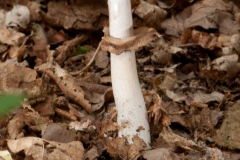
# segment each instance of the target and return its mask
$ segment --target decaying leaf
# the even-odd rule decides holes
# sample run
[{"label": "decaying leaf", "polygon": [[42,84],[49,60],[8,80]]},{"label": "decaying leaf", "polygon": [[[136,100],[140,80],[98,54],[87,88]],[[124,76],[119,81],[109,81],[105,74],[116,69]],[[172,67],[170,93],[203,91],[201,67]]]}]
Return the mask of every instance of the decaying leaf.
[{"label": "decaying leaf", "polygon": [[158,158],[161,157],[161,160],[171,160],[178,159],[178,158],[177,154],[175,154],[170,150],[166,148],[155,148],[157,149],[153,149],[148,151],[144,151],[143,156],[146,159],[152,160],[156,159],[160,159]]},{"label": "decaying leaf", "polygon": [[[42,117],[36,112],[29,112],[26,110],[22,110],[22,111],[14,116],[8,124],[7,129],[9,136],[10,139],[14,139],[21,138],[24,136],[25,129],[23,128],[26,127],[31,130],[35,132],[40,133],[44,131],[46,127],[49,123],[52,123],[50,119],[49,121],[49,117]],[[33,108],[32,110],[34,111]],[[26,106],[25,104],[24,106]]]},{"label": "decaying leaf", "polygon": [[165,19],[162,23],[162,28],[164,28],[167,35],[171,35],[175,37],[179,37],[184,29],[185,29],[184,24],[185,19],[187,19],[191,14],[191,10],[192,12],[191,5],[190,7],[184,8],[183,11],[182,11],[177,14],[172,16],[172,18]]},{"label": "decaying leaf", "polygon": [[174,91],[166,90],[166,95],[171,99],[176,102],[182,102],[186,100],[187,98],[187,96],[186,95],[174,93]]},{"label": "decaying leaf", "polygon": [[[199,1],[188,7],[183,9],[184,10],[175,15],[170,19],[166,19],[162,24],[163,28],[167,29],[166,30],[165,33],[173,36],[178,37],[181,35],[182,31],[188,28],[192,28],[199,27],[203,28],[207,30],[212,29],[218,30],[221,34],[231,35],[239,32],[240,26],[234,19],[234,14],[230,11],[234,10],[235,5],[234,7],[233,3],[226,2],[221,0],[202,0],[204,1]],[[237,9],[235,10],[240,10],[236,7]]]},{"label": "decaying leaf", "polygon": [[48,141],[40,138],[32,137],[25,137],[27,138],[23,138],[15,140],[8,140],[7,143],[8,147],[12,153],[17,153],[23,150],[26,156],[31,156],[35,159],[75,159],[83,159],[84,149],[82,143],[79,141],[73,141],[69,143],[60,143],[52,141]]},{"label": "decaying leaf", "polygon": [[226,73],[225,71],[213,70],[202,70],[199,72],[198,73],[199,78],[205,79],[209,79],[211,80],[223,82],[225,79],[226,81],[225,76],[226,78]]},{"label": "decaying leaf", "polygon": [[109,56],[108,58],[108,53],[103,51],[99,51],[99,52],[96,56],[95,61],[95,65],[100,68],[106,68],[110,61]]},{"label": "decaying leaf", "polygon": [[200,45],[201,47],[211,49],[211,50],[217,47],[218,43],[218,37],[216,35],[207,33],[206,32],[202,32],[195,30],[187,29],[185,30],[184,30],[181,36],[181,38],[180,43],[183,44],[192,43]]},{"label": "decaying leaf", "polygon": [[167,74],[160,74],[155,77],[154,82],[154,86],[156,90],[160,90],[165,93],[166,93],[166,90],[172,91],[175,87],[177,80],[176,74],[174,73],[169,73]]},{"label": "decaying leaf", "polygon": [[21,45],[24,39],[25,39],[25,35],[24,34],[13,30],[13,31],[6,29],[0,29],[0,41],[1,43],[15,46],[17,45]]},{"label": "decaying leaf", "polygon": [[[105,134],[116,132],[119,128],[118,124],[115,122],[113,122],[113,119],[108,120],[107,118],[105,121],[104,119],[101,123],[101,131],[100,135],[103,136]],[[113,115],[111,116],[117,116],[115,115],[117,114]]]},{"label": "decaying leaf", "polygon": [[[236,63],[238,60],[238,55],[236,54],[231,54],[233,55],[222,56],[218,58],[217,58],[211,62],[213,63],[211,64],[216,65],[220,65],[224,63]],[[214,66],[213,67],[214,70]]]},{"label": "decaying leaf", "polygon": [[219,32],[223,34],[230,35],[237,33],[240,28],[240,25],[234,21],[234,17],[229,11],[232,7],[232,3],[225,3],[224,1],[218,0],[213,0],[215,1],[209,0],[205,0],[198,3],[196,3],[192,8],[192,14],[189,18],[185,20],[184,24],[185,28],[200,26],[205,29],[218,29]]},{"label": "decaying leaf", "polygon": [[158,94],[156,92],[152,91],[143,91],[143,93],[146,105],[148,112],[148,120],[150,123],[152,118],[155,126],[156,125],[161,121],[161,122],[164,126],[168,126],[170,125],[170,121],[166,113],[166,112],[162,106],[162,100]]},{"label": "decaying leaf", "polygon": [[28,138],[24,138],[17,140],[8,140],[8,146],[11,152],[16,153],[17,153],[25,149],[27,149],[33,145],[37,145],[35,144],[42,146],[43,144],[43,140],[42,142],[41,138],[31,137],[26,137]]},{"label": "decaying leaf", "polygon": [[90,150],[89,149],[85,155],[84,154],[84,159],[93,160],[98,158],[99,156],[99,154],[96,146],[94,146],[96,145],[92,146]]},{"label": "decaying leaf", "polygon": [[42,11],[41,10],[40,14],[44,22],[51,25],[56,26],[63,27],[66,29],[72,29],[95,30],[99,30],[101,29],[103,25],[102,24],[107,20],[108,12],[107,5],[106,1],[102,0],[92,0],[88,1],[78,1],[78,2],[77,6],[76,4],[68,5],[63,2],[54,2],[52,1],[47,4],[48,12],[46,13]]},{"label": "decaying leaf", "polygon": [[[63,143],[67,143],[71,142],[75,140],[75,131],[70,129],[69,131],[68,129],[63,127],[58,124],[54,123],[52,123],[46,127],[42,135],[42,138],[46,140],[57,142]],[[62,134],[59,134],[60,133]]]},{"label": "decaying leaf", "polygon": [[126,144],[125,139],[126,138],[118,138],[110,140],[111,139],[106,138],[107,151],[110,155],[116,159],[122,157],[120,158],[129,159],[135,159],[139,158],[140,154],[140,151],[142,151],[146,148],[146,144],[144,143],[142,139],[141,140],[138,136],[134,136],[133,139],[133,144],[131,145]]},{"label": "decaying leaf", "polygon": [[3,93],[16,93],[25,95],[29,98],[32,98],[41,97],[43,90],[42,80],[39,78],[37,78],[37,73],[36,71],[29,68],[18,66],[17,66],[14,64],[0,63],[0,87],[0,91]]},{"label": "decaying leaf", "polygon": [[30,103],[32,106],[32,104],[36,104],[36,106],[34,106],[34,110],[35,110],[40,114],[38,115],[45,116],[53,116],[55,114],[52,103],[52,98],[50,97],[41,97],[37,98],[27,103]]},{"label": "decaying leaf", "polygon": [[151,57],[152,61],[153,61],[160,64],[166,64],[170,62],[172,58],[172,55],[170,51],[169,46],[165,44],[165,46],[163,43],[163,45],[155,47],[155,48],[150,51],[154,54]]},{"label": "decaying leaf", "polygon": [[[134,32],[134,36],[126,38],[120,39],[107,36],[103,38],[100,44],[102,50],[110,52],[118,55],[125,51],[133,51],[143,46],[144,46],[151,41],[161,37],[156,30],[152,28],[142,27],[137,29]],[[109,35],[108,33],[105,35]]]},{"label": "decaying leaf", "polygon": [[48,44],[51,45],[55,45],[63,42],[67,40],[67,35],[63,32],[65,31],[61,30],[59,31],[57,33],[57,31],[52,34],[46,38],[48,39]]},{"label": "decaying leaf", "polygon": [[140,4],[133,8],[133,13],[139,17],[143,22],[141,26],[146,26],[154,28],[157,30],[160,30],[161,28],[161,22],[166,18],[167,14],[167,12],[163,9],[155,5],[150,4],[142,0],[140,2]]},{"label": "decaying leaf", "polygon": [[159,137],[162,137],[167,143],[174,144],[178,146],[182,146],[181,147],[186,149],[187,150],[202,150],[202,147],[198,146],[194,141],[186,139],[185,138],[178,135],[172,132],[172,130],[168,127],[164,127],[162,132],[159,135]]},{"label": "decaying leaf", "polygon": [[49,63],[42,64],[42,65],[37,67],[36,69],[41,72],[47,73],[47,75],[51,77],[59,87],[65,95],[75,102],[83,107],[86,111],[91,112],[93,111],[89,102],[89,101],[84,98],[84,93],[80,86],[76,83],[75,79],[65,70],[63,69],[55,62],[52,63],[48,62]]},{"label": "decaying leaf", "polygon": [[222,100],[224,96],[222,93],[215,91],[210,94],[207,94],[200,91],[199,91],[195,93],[194,94],[194,101],[196,102],[207,103],[212,101],[216,101],[218,102],[222,101]]},{"label": "decaying leaf", "polygon": [[171,9],[178,10],[184,8],[186,8],[189,4],[194,3],[195,0],[190,1],[186,0],[179,1],[173,0],[161,0],[163,1],[158,1],[157,4],[162,8],[167,9]]},{"label": "decaying leaf", "polygon": [[125,139],[123,138],[117,138],[115,139],[111,139],[113,140],[107,139],[106,138],[107,151],[111,156],[115,158],[115,159],[119,157],[123,157],[127,159],[127,152],[129,148],[130,147],[125,144]]},{"label": "decaying leaf", "polygon": [[33,50],[34,50],[36,54],[38,59],[42,61],[38,63],[41,64],[47,62],[47,42],[48,44],[46,34],[42,26],[36,23],[33,23],[32,26],[33,34],[32,38],[34,42]]},{"label": "decaying leaf", "polygon": [[240,141],[239,137],[240,127],[239,123],[240,121],[239,117],[240,107],[240,102],[238,101],[227,111],[226,118],[224,119],[219,131],[218,132],[215,138],[216,143],[221,146],[226,147],[230,149],[240,149]]},{"label": "decaying leaf", "polygon": [[96,129],[96,127],[90,124],[93,123],[88,119],[87,121],[83,122],[77,122],[79,121],[72,122],[69,124],[70,128],[72,128],[76,130],[77,131],[92,131]]}]

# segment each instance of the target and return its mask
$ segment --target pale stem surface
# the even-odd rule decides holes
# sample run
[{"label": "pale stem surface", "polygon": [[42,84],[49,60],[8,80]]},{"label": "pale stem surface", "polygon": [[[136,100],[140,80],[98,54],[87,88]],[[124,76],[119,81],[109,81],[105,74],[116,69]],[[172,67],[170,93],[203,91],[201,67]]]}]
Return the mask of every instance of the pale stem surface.
[{"label": "pale stem surface", "polygon": [[[121,128],[119,132],[119,136],[127,136],[129,143],[132,143],[131,139],[136,134],[143,139],[146,144],[150,144],[150,135],[149,124],[148,124],[146,108],[138,78],[137,71],[136,63],[135,52],[125,52],[119,55],[111,54],[111,70],[112,84],[116,106],[118,113],[117,121]],[[110,23],[110,36],[117,38],[121,38],[128,37],[133,35],[133,26],[130,0],[108,0]],[[137,131],[142,126],[144,130]]]}]

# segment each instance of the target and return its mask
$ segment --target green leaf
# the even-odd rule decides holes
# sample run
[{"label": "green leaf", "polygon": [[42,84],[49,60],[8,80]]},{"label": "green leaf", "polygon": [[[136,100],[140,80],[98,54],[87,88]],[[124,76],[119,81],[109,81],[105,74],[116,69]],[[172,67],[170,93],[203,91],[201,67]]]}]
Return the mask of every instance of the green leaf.
[{"label": "green leaf", "polygon": [[23,100],[24,97],[21,95],[0,95],[0,116],[4,115],[11,111],[13,109],[17,108]]},{"label": "green leaf", "polygon": [[75,50],[77,54],[77,55],[82,54],[84,54],[89,51],[89,48],[85,47],[78,45],[80,46],[77,46],[76,50]]}]

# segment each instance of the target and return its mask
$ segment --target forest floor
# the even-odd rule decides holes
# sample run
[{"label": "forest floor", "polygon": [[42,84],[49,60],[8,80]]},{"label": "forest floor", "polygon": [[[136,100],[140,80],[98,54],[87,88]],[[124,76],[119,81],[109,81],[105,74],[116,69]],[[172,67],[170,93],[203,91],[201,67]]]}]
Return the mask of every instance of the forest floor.
[{"label": "forest floor", "polygon": [[144,1],[140,0],[132,1],[132,8],[134,28],[147,27],[155,29],[162,36],[136,50],[136,60],[139,79],[147,109],[151,136],[151,149],[145,151],[145,145],[139,137],[135,136],[132,145],[128,144],[125,139],[118,137],[117,111],[115,107],[111,84],[110,53],[102,48],[101,44],[102,38],[108,27],[108,8],[106,0],[79,0],[75,1],[41,0],[28,1],[2,0],[0,4],[0,90],[2,94],[0,98],[0,159],[38,160],[47,159],[77,160],[82,159],[92,160],[97,159],[145,159],[176,160],[185,159],[236,160],[240,159],[240,92],[240,64],[239,60],[240,48],[240,3],[236,0],[193,0],[171,1],[151,0]]}]

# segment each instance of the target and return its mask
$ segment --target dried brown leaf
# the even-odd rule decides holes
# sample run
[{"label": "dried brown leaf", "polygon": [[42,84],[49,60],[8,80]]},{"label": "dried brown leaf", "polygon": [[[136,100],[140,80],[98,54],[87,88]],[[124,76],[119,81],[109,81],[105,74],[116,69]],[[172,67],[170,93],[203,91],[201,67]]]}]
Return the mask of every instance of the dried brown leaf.
[{"label": "dried brown leaf", "polygon": [[63,42],[67,40],[67,36],[65,35],[64,31],[60,30],[60,31],[53,34],[51,36],[47,37],[48,41],[48,44],[51,45],[55,45]]},{"label": "dried brown leaf", "polygon": [[157,149],[152,149],[144,152],[143,155],[144,158],[150,160],[159,159],[157,158],[161,157],[161,160],[170,160],[179,159],[176,157],[178,157],[177,155],[173,153],[170,149],[164,148],[155,148]]},{"label": "dried brown leaf", "polygon": [[84,149],[82,143],[79,141],[73,141],[69,143],[59,143],[51,141],[44,140],[40,138],[32,137],[25,137],[27,138],[23,138],[16,140],[9,140],[8,139],[7,144],[11,152],[16,153],[20,152],[20,151],[24,150],[26,156],[32,156],[36,158],[37,159],[83,159]]},{"label": "dried brown leaf", "polygon": [[32,38],[34,42],[34,44],[33,49],[36,54],[36,55],[40,62],[38,63],[41,64],[47,62],[48,55],[47,54],[47,47],[48,43],[47,39],[46,34],[42,26],[36,23],[33,23],[32,26],[33,34]]},{"label": "dried brown leaf", "polygon": [[159,137],[162,137],[167,143],[172,144],[176,144],[174,145],[179,146],[187,150],[202,150],[202,147],[198,146],[194,141],[190,140],[189,140],[174,133],[172,131],[169,127],[164,127],[162,132],[159,135]]},{"label": "dried brown leaf", "polygon": [[231,12],[230,14],[229,11],[233,8],[232,3],[225,3],[224,1],[218,0],[205,0],[199,2],[192,6],[192,14],[189,18],[185,20],[184,25],[185,28],[190,28],[198,26],[200,26],[205,29],[218,29],[219,32],[223,34],[231,35],[237,33],[240,28],[240,26],[235,20],[234,22],[234,17]]},{"label": "dried brown leaf", "polygon": [[45,101],[36,104],[36,106],[34,106],[34,110],[35,110],[42,116],[53,116],[55,112],[54,113],[52,102],[51,98],[52,99],[53,98],[47,97],[47,98],[43,100]]},{"label": "dried brown leaf", "polygon": [[109,56],[108,58],[108,53],[104,51],[100,50],[102,51],[98,51],[100,52],[96,55],[95,60],[95,65],[100,68],[106,68],[108,65],[110,61]]},{"label": "dried brown leaf", "polygon": [[184,30],[182,35],[181,36],[181,41],[180,39],[181,44],[193,43],[196,44],[200,45],[201,47],[211,49],[211,50],[216,48],[217,46],[218,48],[218,37],[216,35],[207,33],[206,32],[202,32],[195,30],[188,29]]},{"label": "dried brown leaf", "polygon": [[77,83],[73,77],[65,70],[61,68],[58,64],[54,62],[52,63],[48,62],[48,63],[43,64],[40,66],[36,67],[37,70],[41,72],[47,73],[47,75],[51,77],[59,87],[65,95],[75,102],[83,107],[86,111],[91,112],[93,111],[90,104],[88,100],[85,99],[83,90],[81,88]]},{"label": "dried brown leaf", "polygon": [[143,140],[138,137],[139,136],[134,136],[133,139],[133,144],[129,145],[130,144],[126,144],[126,139],[124,138],[119,138],[119,137],[115,139],[109,140],[111,139],[106,138],[107,151],[111,156],[115,158],[115,159],[120,157],[124,159],[138,159],[141,154],[139,153],[147,148],[147,147]]},{"label": "dried brown leaf", "polygon": [[43,92],[42,87],[42,81],[41,79],[37,79],[37,73],[36,71],[29,68],[18,66],[17,66],[14,64],[0,63],[0,71],[1,75],[0,80],[0,90],[1,92],[10,93],[20,93],[24,94],[29,98],[34,98],[39,97],[41,96]]},{"label": "dried brown leaf", "polygon": [[221,146],[226,147],[230,149],[240,149],[240,141],[239,137],[240,127],[240,121],[239,117],[240,107],[240,102],[238,101],[227,111],[226,118],[224,119],[219,131],[218,130],[217,134],[214,139],[215,139],[216,143]]},{"label": "dried brown leaf", "polygon": [[203,5],[198,3],[198,4],[193,5],[192,12],[193,13],[189,18],[185,20],[184,25],[185,28],[188,28],[196,26],[200,26],[204,28],[205,29],[217,29],[217,24],[213,21],[211,21],[211,17],[214,13],[216,9],[216,7],[210,6],[203,6]]},{"label": "dried brown leaf", "polygon": [[153,118],[154,125],[155,125],[159,124],[159,120],[165,126],[171,125],[170,124],[170,120],[167,115],[166,111],[162,108],[162,100],[160,96],[154,91],[143,91],[143,93],[144,97],[148,112],[148,119],[149,123]]},{"label": "dried brown leaf", "polygon": [[107,120],[103,120],[101,124],[101,131],[100,135],[102,136],[106,133],[109,132],[113,132],[117,131],[119,127],[117,123],[112,121],[113,120],[109,120],[105,119]]},{"label": "dried brown leaf", "polygon": [[43,144],[43,142],[41,138],[31,137],[25,137],[27,138],[23,138],[16,140],[8,140],[8,146],[11,152],[16,153],[17,153],[25,149],[27,149],[33,145],[38,145],[42,146]]},{"label": "dried brown leaf", "polygon": [[0,29],[0,41],[1,43],[15,46],[17,45],[21,45],[25,38],[25,35],[22,33],[12,30],[4,29]]},{"label": "dried brown leaf", "polygon": [[93,131],[97,128],[95,126],[91,125],[92,121],[91,122],[88,118],[87,120],[83,122],[84,121],[80,122],[76,121],[75,122],[71,122],[69,125],[69,126],[77,131]]},{"label": "dried brown leaf", "polygon": [[185,19],[186,19],[191,16],[192,12],[192,8],[191,6],[186,8],[185,9],[177,14],[171,18],[169,18],[163,21],[161,25],[162,25],[162,28],[164,28],[167,35],[171,35],[175,37],[179,37],[184,29],[185,29],[184,24]]},{"label": "dried brown leaf", "polygon": [[127,146],[126,143],[126,139],[124,138],[118,138],[120,137],[116,138],[111,140],[107,138],[106,141],[107,151],[114,159],[118,159],[120,157],[126,159],[127,159],[127,155],[129,148],[128,144]]},{"label": "dried brown leaf", "polygon": [[107,5],[106,1],[102,0],[92,0],[88,1],[78,1],[78,5],[74,4],[67,5],[66,3],[62,2],[52,2],[54,1],[49,2],[47,6],[48,10],[47,14],[42,11],[40,13],[41,16],[43,21],[44,22],[53,26],[63,27],[66,29],[72,29],[95,30],[100,30],[102,27],[104,22],[107,21],[108,11]]},{"label": "dried brown leaf", "polygon": [[128,159],[138,159],[141,155],[141,151],[145,150],[146,148],[147,150],[147,146],[142,139],[141,140],[138,136],[134,136],[133,139],[133,144],[131,144],[128,150]]},{"label": "dried brown leaf", "polygon": [[224,96],[222,93],[215,91],[210,94],[207,94],[200,91],[196,91],[198,92],[194,93],[194,100],[195,102],[206,103],[210,102],[215,101],[219,102],[222,101],[222,100]]},{"label": "dried brown leaf", "polygon": [[154,86],[156,90],[160,90],[165,93],[166,93],[166,90],[168,90],[172,91],[175,87],[177,81],[177,77],[175,73],[170,73],[166,74],[160,74],[155,77],[154,82]]},{"label": "dried brown leaf", "polygon": [[6,46],[8,45],[0,44],[0,54],[5,53],[3,52],[7,51],[8,47]]},{"label": "dried brown leaf", "polygon": [[73,130],[68,130],[67,128],[63,128],[63,127],[56,123],[51,123],[53,124],[48,125],[42,135],[42,138],[46,140],[58,142],[63,143],[67,143],[71,142],[75,140],[75,131]]},{"label": "dried brown leaf", "polygon": [[151,55],[151,60],[157,63],[164,64],[166,64],[170,62],[172,58],[172,55],[169,51],[169,46],[167,45],[160,45],[162,46],[157,46],[157,47],[149,51],[153,53],[152,57]]},{"label": "dried brown leaf", "polygon": [[142,0],[141,0],[139,5],[138,5],[134,8],[133,9],[133,13],[139,17],[143,22],[143,25],[140,26],[146,26],[154,28],[157,30],[161,29],[161,23],[165,18],[167,16],[167,12],[161,8],[155,5],[150,4]]},{"label": "dried brown leaf", "polygon": [[187,98],[187,96],[183,94],[178,94],[173,92],[175,91],[166,90],[166,95],[171,99],[176,102],[182,102],[186,100]]},{"label": "dried brown leaf", "polygon": [[84,159],[93,160],[97,159],[99,156],[97,148],[94,144],[91,148],[91,149],[88,150],[86,154],[85,152]]},{"label": "dried brown leaf", "polygon": [[7,129],[9,136],[12,139],[14,139],[22,137],[24,132],[24,127],[27,126],[29,130],[30,130],[33,132],[42,132],[46,127],[49,123],[52,123],[50,119],[49,121],[49,117],[40,117],[37,112],[36,112],[26,104],[24,104],[24,107],[29,107],[29,110],[33,110],[30,112],[26,111],[28,110],[23,110],[14,116],[8,124]]},{"label": "dried brown leaf", "polygon": [[[216,66],[220,65],[224,63],[236,63],[238,60],[238,55],[236,54],[230,54],[232,55],[222,56],[220,57],[215,59],[212,61],[212,65],[215,65],[213,66],[213,70],[215,67],[214,66]],[[223,69],[223,71],[227,71],[225,70]]]},{"label": "dried brown leaf", "polygon": [[222,80],[222,83],[225,79],[226,73],[225,71],[211,70],[200,70],[202,71],[198,72],[198,77],[202,79],[208,79],[216,81],[220,81],[221,82]]},{"label": "dried brown leaf", "polygon": [[233,34],[231,37],[231,43],[233,47],[234,47],[238,54],[240,54],[240,34]]}]

